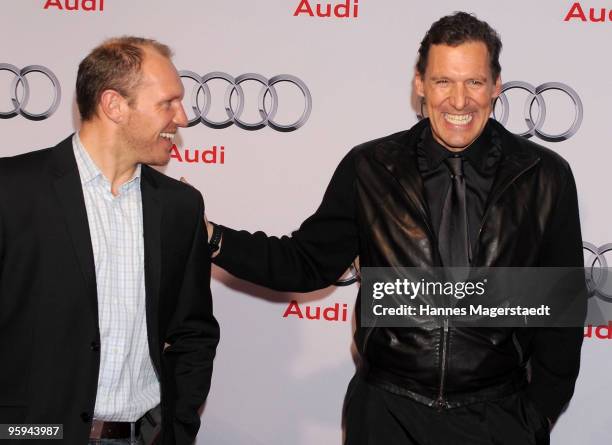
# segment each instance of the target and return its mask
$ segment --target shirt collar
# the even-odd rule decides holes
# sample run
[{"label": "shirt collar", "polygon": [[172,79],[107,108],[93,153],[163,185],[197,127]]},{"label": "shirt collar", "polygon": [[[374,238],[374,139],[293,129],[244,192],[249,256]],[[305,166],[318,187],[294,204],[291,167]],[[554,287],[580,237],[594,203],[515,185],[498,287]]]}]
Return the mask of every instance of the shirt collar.
[{"label": "shirt collar", "polygon": [[73,148],[82,185],[86,185],[103,174],[93,161],[84,147],[77,131],[73,138]]},{"label": "shirt collar", "polygon": [[[87,184],[99,178],[101,178],[108,182],[109,182],[95,163],[83,145],[78,133],[77,131],[73,137],[73,148],[82,185]],[[120,187],[123,188],[133,182],[140,183],[141,173],[141,164],[137,164],[135,171],[131,179],[125,183]]]},{"label": "shirt collar", "polygon": [[484,173],[492,164],[490,157],[499,158],[500,153],[497,146],[493,142],[490,125],[491,124],[487,123],[481,135],[469,146],[461,152],[453,152],[447,149],[436,141],[433,137],[432,131],[430,126],[426,127],[422,135],[417,149],[419,153],[426,161],[427,170],[434,170],[448,157],[459,155],[465,158],[480,173]]}]

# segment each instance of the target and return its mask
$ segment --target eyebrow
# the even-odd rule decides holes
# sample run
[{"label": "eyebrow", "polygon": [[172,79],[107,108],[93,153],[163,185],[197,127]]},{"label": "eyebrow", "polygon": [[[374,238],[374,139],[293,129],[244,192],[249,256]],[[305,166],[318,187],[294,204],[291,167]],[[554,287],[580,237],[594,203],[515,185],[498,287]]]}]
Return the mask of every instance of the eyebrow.
[{"label": "eyebrow", "polygon": [[178,100],[182,100],[184,97],[184,90],[181,90],[183,91],[177,94],[169,94],[165,96],[160,99],[160,102]]},{"label": "eyebrow", "polygon": [[[476,76],[472,76],[468,77],[462,81],[476,80],[483,81],[487,81],[489,77],[485,76],[477,75]],[[453,80],[452,76],[446,76],[443,75],[439,76],[430,76],[430,80],[432,81],[445,80]]]}]

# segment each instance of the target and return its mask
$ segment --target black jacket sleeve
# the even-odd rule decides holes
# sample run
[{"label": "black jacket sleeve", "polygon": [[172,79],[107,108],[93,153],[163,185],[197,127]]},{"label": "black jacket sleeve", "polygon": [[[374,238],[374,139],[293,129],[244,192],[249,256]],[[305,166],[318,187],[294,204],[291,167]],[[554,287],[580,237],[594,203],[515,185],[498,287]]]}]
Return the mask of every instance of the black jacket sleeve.
[{"label": "black jacket sleeve", "polygon": [[177,297],[176,310],[166,334],[165,342],[170,345],[163,351],[162,359],[166,385],[164,390],[173,397],[166,397],[167,403],[162,414],[162,444],[193,444],[200,425],[199,409],[206,399],[210,386],[216,347],[219,340],[219,326],[213,315],[210,285],[210,254],[206,241],[207,237],[202,218],[204,211],[202,199],[198,192],[199,204],[194,215],[195,224],[192,247],[185,268],[183,282]]},{"label": "black jacket sleeve", "polygon": [[302,224],[291,236],[269,237],[263,232],[251,233],[224,228],[220,254],[212,261],[237,277],[277,290],[307,292],[328,286],[341,276],[358,253],[358,235],[354,193],[355,171],[352,151],[339,164],[328,186],[323,199],[317,211]]},{"label": "black jacket sleeve", "polygon": [[[542,328],[534,329],[532,341],[531,368],[531,380],[526,393],[541,412],[552,421],[556,420],[573,395],[575,383],[578,376],[583,335],[583,327],[573,328],[566,327],[562,328]],[[555,211],[545,234],[539,264],[545,267],[583,267],[584,263],[576,187],[572,172],[567,165],[567,172],[565,184],[560,193]],[[582,299],[584,304],[578,304],[577,308],[586,311],[586,285],[583,281],[578,287],[582,290],[576,297]]]}]

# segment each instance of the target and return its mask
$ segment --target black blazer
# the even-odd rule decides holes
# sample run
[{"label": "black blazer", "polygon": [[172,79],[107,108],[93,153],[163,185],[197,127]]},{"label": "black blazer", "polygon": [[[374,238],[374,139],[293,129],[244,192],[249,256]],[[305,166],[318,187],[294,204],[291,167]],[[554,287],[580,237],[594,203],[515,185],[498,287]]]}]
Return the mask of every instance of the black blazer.
[{"label": "black blazer", "polygon": [[[72,136],[55,147],[0,160],[0,423],[30,423],[63,424],[64,443],[81,445],[87,442],[95,403],[100,357],[100,341],[95,269],[84,198],[72,145]],[[213,316],[210,288],[210,257],[203,220],[203,199],[197,190],[143,165],[141,179],[144,237],[147,330],[150,356],[161,383],[162,443],[192,443],[200,425],[198,410],[209,392],[214,357],[219,335],[218,324]]]}]

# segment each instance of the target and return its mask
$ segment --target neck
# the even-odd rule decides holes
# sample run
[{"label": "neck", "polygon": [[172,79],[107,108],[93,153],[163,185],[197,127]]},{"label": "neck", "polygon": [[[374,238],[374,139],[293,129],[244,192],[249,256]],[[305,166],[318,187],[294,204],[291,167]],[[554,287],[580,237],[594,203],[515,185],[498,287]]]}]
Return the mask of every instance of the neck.
[{"label": "neck", "polygon": [[130,153],[117,137],[116,132],[110,131],[102,125],[98,125],[94,122],[84,122],[79,132],[79,136],[85,149],[93,161],[103,174],[111,183],[111,191],[116,197],[121,186],[132,178],[138,163],[128,155]]}]

